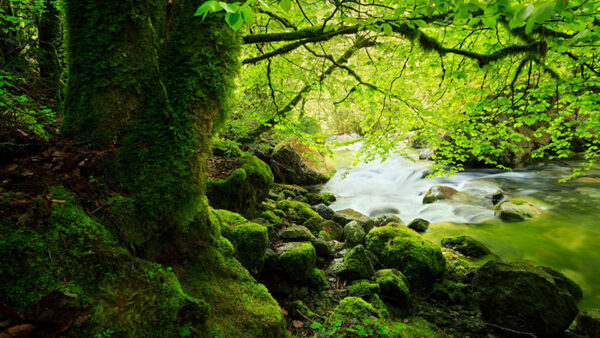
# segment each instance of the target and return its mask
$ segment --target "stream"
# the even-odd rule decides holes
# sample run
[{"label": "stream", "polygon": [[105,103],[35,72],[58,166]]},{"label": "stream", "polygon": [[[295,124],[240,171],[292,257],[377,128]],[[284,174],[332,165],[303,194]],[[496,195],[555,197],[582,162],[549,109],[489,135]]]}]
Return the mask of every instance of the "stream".
[{"label": "stream", "polygon": [[[564,183],[557,182],[560,178],[568,176],[571,170],[566,166],[539,166],[508,172],[490,169],[473,169],[448,177],[423,178],[431,166],[431,162],[405,158],[394,155],[384,162],[374,161],[352,166],[359,143],[336,149],[332,161],[338,171],[324,187],[324,191],[336,194],[339,199],[330,206],[335,210],[351,208],[373,218],[388,212],[400,217],[405,224],[416,218],[422,218],[431,222],[430,228],[423,236],[439,244],[442,238],[461,235],[468,235],[482,242],[503,260],[526,260],[538,265],[550,266],[562,272],[580,285],[584,292],[584,298],[579,304],[579,308],[600,307],[600,169],[595,168],[584,176]],[[495,217],[492,204],[484,197],[500,189],[509,198],[524,199],[543,208],[544,213],[536,218],[521,222],[504,222]],[[421,204],[424,195],[432,185],[446,185],[461,191],[460,201],[437,201],[431,204]],[[577,166],[578,162],[574,160],[567,165]]]}]

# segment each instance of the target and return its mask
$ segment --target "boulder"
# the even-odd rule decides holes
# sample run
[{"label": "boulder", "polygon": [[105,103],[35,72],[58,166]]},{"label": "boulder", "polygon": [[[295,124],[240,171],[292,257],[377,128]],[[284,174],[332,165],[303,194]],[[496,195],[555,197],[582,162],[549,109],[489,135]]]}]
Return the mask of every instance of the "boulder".
[{"label": "boulder", "polygon": [[312,269],[308,276],[308,284],[311,288],[315,289],[320,290],[327,288],[328,284],[327,279],[325,274],[321,269],[315,268],[313,269]]},{"label": "boulder", "polygon": [[374,274],[374,270],[370,260],[363,246],[362,245],[358,245],[347,252],[342,263],[337,271],[337,275],[346,280],[350,281],[369,278]]},{"label": "boulder", "polygon": [[332,245],[327,241],[323,239],[319,238],[312,239],[311,242],[316,250],[316,254],[321,257],[326,258],[330,258],[332,254]]},{"label": "boulder", "polygon": [[318,233],[322,229],[322,225],[325,220],[322,217],[318,215],[314,215],[303,223],[303,226],[307,227],[310,231]]},{"label": "boulder", "polygon": [[404,226],[391,223],[386,226],[373,229],[367,236],[366,241],[367,249],[375,254],[384,267],[397,269],[403,273],[407,278],[410,284],[411,288],[425,288],[431,285],[436,279],[442,275],[445,270],[445,260],[443,255],[439,246],[425,239],[415,232]]},{"label": "boulder", "polygon": [[419,218],[412,220],[408,225],[408,228],[421,233],[427,231],[428,228],[430,223],[429,221]]},{"label": "boulder", "polygon": [[600,309],[586,309],[579,312],[576,319],[577,329],[584,334],[591,338],[600,338]]},{"label": "boulder", "polygon": [[523,263],[503,263],[496,261],[488,261],[477,272],[472,282],[473,295],[479,304],[483,317],[497,325],[521,332],[525,332],[544,337],[552,337],[560,335],[571,323],[579,311],[571,294],[557,283],[553,277],[542,269]]},{"label": "boulder", "polygon": [[289,279],[295,282],[306,282],[309,278],[312,271],[315,267],[316,259],[316,251],[310,242],[290,242],[279,246],[276,250],[279,256],[279,264],[286,273]]},{"label": "boulder", "polygon": [[361,297],[368,297],[374,294],[379,294],[379,285],[375,282],[368,280],[356,280],[351,283],[347,288],[350,296]]},{"label": "boulder", "polygon": [[467,284],[444,279],[443,281],[434,283],[434,284],[430,293],[429,296],[433,299],[444,304],[458,304],[465,303],[467,300],[468,296],[467,296],[469,289]]},{"label": "boulder", "polygon": [[377,217],[373,220],[375,228],[376,227],[381,227],[393,222],[393,223],[397,223],[401,224],[402,222],[400,218],[396,215],[387,213],[389,214],[384,214]]},{"label": "boulder", "polygon": [[234,228],[230,239],[235,250],[234,254],[237,260],[254,275],[259,275],[262,270],[264,262],[264,254],[268,244],[268,239],[267,228],[258,224],[249,222],[235,227]]},{"label": "boulder", "polygon": [[365,239],[365,232],[361,224],[356,221],[352,221],[344,226],[344,237],[345,241],[344,243],[347,248],[350,248],[360,244],[363,244]]},{"label": "boulder", "polygon": [[322,223],[322,230],[328,233],[331,238],[331,239],[339,241],[343,238],[344,232],[344,230],[342,226],[335,222],[331,220],[328,220]]},{"label": "boulder", "polygon": [[522,221],[536,216],[542,214],[542,209],[534,205],[529,202],[521,200],[508,200],[500,203],[496,205],[494,213],[496,217],[506,221]]},{"label": "boulder", "polygon": [[311,208],[314,210],[323,218],[329,220],[333,218],[335,214],[335,211],[334,211],[326,205],[322,203],[314,206]]},{"label": "boulder", "polygon": [[383,269],[376,271],[374,277],[379,289],[379,293],[382,298],[391,302],[398,306],[403,307],[407,305],[410,292],[406,278],[400,271],[393,269]]},{"label": "boulder", "polygon": [[361,298],[357,297],[345,297],[338,305],[327,322],[332,323],[339,320],[339,321],[356,320],[360,322],[366,319],[373,320],[379,317],[378,311],[370,304]]},{"label": "boulder", "polygon": [[322,192],[324,193],[320,193],[321,198],[324,204],[329,205],[336,201],[337,197],[333,194],[328,192]]},{"label": "boulder", "polygon": [[279,231],[278,236],[282,239],[292,241],[304,241],[311,240],[315,238],[313,234],[311,233],[309,229],[304,226],[298,226],[294,225],[283,229]]},{"label": "boulder", "polygon": [[299,201],[291,200],[281,200],[277,202],[277,208],[285,212],[290,220],[297,222],[300,224],[305,222],[312,217],[318,215],[315,211],[311,209],[310,205]]},{"label": "boulder", "polygon": [[225,179],[208,179],[206,183],[206,195],[211,206],[217,209],[225,209],[238,212],[244,215],[250,215],[254,210],[267,196],[274,180],[272,172],[267,165],[255,156],[247,156],[242,158],[239,164],[240,167],[234,171]]},{"label": "boulder", "polygon": [[492,253],[483,243],[482,243],[468,236],[456,236],[458,237],[444,238],[441,242],[442,246],[456,251],[466,256],[476,258],[482,257]]},{"label": "boulder", "polygon": [[373,228],[374,224],[373,220],[367,216],[359,212],[352,209],[342,209],[344,210],[337,211],[332,219],[339,224],[343,226],[352,221],[356,221],[360,223],[363,227],[366,234]]},{"label": "boulder", "polygon": [[230,158],[241,157],[242,153],[237,142],[230,140],[225,139],[213,138],[211,146],[212,154],[215,156]]},{"label": "boulder", "polygon": [[583,292],[581,287],[562,273],[550,267],[544,266],[537,266],[545,272],[549,274],[553,277],[556,284],[560,287],[565,289],[573,296],[575,300],[581,300],[583,297]]},{"label": "boulder", "polygon": [[423,199],[423,204],[427,204],[432,203],[439,200],[444,200],[453,199],[451,198],[459,192],[452,187],[437,185],[433,185],[428,191],[425,195]]},{"label": "boulder", "polygon": [[[325,183],[330,178],[334,171],[332,168],[326,165],[323,156],[297,142],[293,142],[282,143],[276,146],[273,150],[270,165],[278,181],[286,183],[305,185],[311,185]],[[312,159],[305,155],[310,152]]]}]

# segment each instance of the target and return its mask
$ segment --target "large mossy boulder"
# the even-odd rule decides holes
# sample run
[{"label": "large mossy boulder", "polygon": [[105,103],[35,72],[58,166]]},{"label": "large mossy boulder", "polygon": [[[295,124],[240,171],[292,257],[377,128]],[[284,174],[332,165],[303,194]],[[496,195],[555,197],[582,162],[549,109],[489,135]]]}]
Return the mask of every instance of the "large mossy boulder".
[{"label": "large mossy boulder", "polygon": [[344,226],[343,230],[345,242],[344,243],[345,247],[350,248],[360,244],[363,244],[365,239],[365,233],[364,229],[361,224],[356,221],[352,221]]},{"label": "large mossy boulder", "polygon": [[539,215],[542,213],[542,209],[534,205],[529,202],[521,200],[511,200],[498,203],[494,209],[495,216],[505,221],[522,221]]},{"label": "large mossy boulder", "polygon": [[379,293],[382,298],[393,303],[394,305],[402,307],[406,306],[410,293],[407,279],[400,271],[393,269],[382,269],[375,272],[374,277],[379,289]]},{"label": "large mossy boulder", "polygon": [[304,226],[300,226],[294,225],[280,230],[278,236],[282,239],[289,241],[307,241],[311,240],[315,238],[313,234],[311,233],[309,229]]},{"label": "large mossy boulder", "polygon": [[357,245],[345,254],[343,262],[337,270],[337,275],[346,280],[350,281],[369,278],[374,274],[374,269],[367,253],[362,245]]},{"label": "large mossy boulder", "polygon": [[317,152],[307,147],[296,141],[292,141],[279,144],[273,150],[270,165],[278,181],[284,183],[304,185],[310,185],[319,184],[327,182],[334,172],[333,168],[326,164],[324,157]]},{"label": "large mossy boulder", "polygon": [[307,282],[309,279],[312,271],[315,267],[316,261],[316,250],[310,242],[289,242],[291,243],[286,243],[277,247],[277,252],[279,256],[279,264],[287,275],[289,279],[295,282]]},{"label": "large mossy boulder", "polygon": [[429,227],[430,222],[424,219],[418,218],[410,222],[407,226],[409,228],[417,232],[421,233],[426,232]]},{"label": "large mossy boulder", "polygon": [[438,278],[445,272],[445,259],[439,246],[430,241],[425,239],[415,232],[403,226],[391,223],[386,226],[373,229],[367,236],[366,243],[367,249],[375,254],[384,267],[398,269],[406,276],[410,284],[411,288],[427,288]]},{"label": "large mossy boulder", "polygon": [[322,223],[322,231],[324,231],[329,234],[330,237],[335,240],[339,241],[343,238],[344,232],[344,230],[342,226],[331,220],[328,220]]},{"label": "large mossy boulder", "polygon": [[379,312],[370,304],[361,298],[357,297],[347,297],[342,299],[334,311],[329,318],[327,322],[332,322],[337,320],[344,321],[353,319],[359,321],[359,322],[365,319],[377,319],[379,316]]},{"label": "large mossy boulder", "polygon": [[265,198],[268,194],[274,180],[273,174],[267,164],[254,156],[247,156],[242,158],[239,164],[239,168],[234,171],[225,179],[208,179],[206,183],[206,194],[209,200],[211,206],[217,209],[225,209],[241,213],[243,215],[250,215],[254,210]]},{"label": "large mossy boulder", "polygon": [[478,258],[491,254],[491,251],[482,243],[468,236],[459,236],[455,237],[445,238],[441,241],[442,246],[456,251],[464,255],[469,257]]},{"label": "large mossy boulder", "polygon": [[523,263],[503,263],[496,261],[489,261],[478,270],[472,282],[473,295],[479,304],[483,317],[493,323],[517,331],[524,332],[543,337],[552,337],[560,335],[571,323],[578,312],[575,300],[568,290],[564,288],[549,274],[542,269]]},{"label": "large mossy boulder", "polygon": [[332,220],[343,226],[344,226],[350,222],[356,221],[363,226],[366,234],[372,229],[374,225],[374,221],[367,216],[355,210],[351,209],[344,209],[336,212]]}]

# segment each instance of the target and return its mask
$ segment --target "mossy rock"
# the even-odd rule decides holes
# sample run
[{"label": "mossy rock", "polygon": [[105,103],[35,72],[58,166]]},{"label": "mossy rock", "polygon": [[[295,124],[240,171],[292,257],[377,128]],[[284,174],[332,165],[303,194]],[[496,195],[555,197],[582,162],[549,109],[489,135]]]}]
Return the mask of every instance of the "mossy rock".
[{"label": "mossy rock", "polygon": [[354,319],[360,321],[363,319],[377,319],[379,315],[378,311],[370,304],[361,298],[357,297],[347,297],[342,299],[334,311],[328,319],[328,322],[340,320],[344,321],[350,319]]},{"label": "mossy rock", "polygon": [[575,300],[581,300],[583,297],[583,293],[582,289],[579,285],[559,271],[556,270],[550,267],[544,266],[539,266],[537,267],[552,276],[557,286],[566,290],[572,295]]},{"label": "mossy rock", "polygon": [[442,239],[441,243],[443,247],[449,248],[469,257],[478,258],[491,254],[491,251],[482,243],[468,236],[459,236],[455,237],[447,238]]},{"label": "mossy rock", "polygon": [[316,205],[323,202],[321,195],[314,193],[310,193],[310,192],[306,194],[305,193],[306,200],[307,198],[307,203],[311,205]]},{"label": "mossy rock", "polygon": [[404,226],[393,223],[391,223],[386,226],[373,229],[367,236],[366,242],[368,250],[374,253],[383,265],[388,268],[393,268],[399,270],[406,276],[409,281],[411,288],[427,288],[439,277],[444,273],[445,267],[445,260],[443,255],[439,246],[425,239],[412,230]]},{"label": "mossy rock", "polygon": [[430,222],[426,220],[419,218],[417,218],[410,222],[407,227],[417,232],[421,233],[426,231],[429,227]]},{"label": "mossy rock", "polygon": [[321,199],[325,205],[329,206],[330,205],[337,200],[336,196],[333,194],[328,192],[324,192],[319,194],[321,197]]},{"label": "mossy rock", "polygon": [[359,297],[367,297],[379,293],[379,285],[375,282],[365,279],[360,280],[356,280],[351,283],[348,287],[348,292],[350,296]]},{"label": "mossy rock", "polygon": [[319,290],[325,289],[329,286],[328,285],[327,279],[325,274],[321,269],[315,268],[310,271],[310,272],[308,276],[308,284],[311,288]]},{"label": "mossy rock", "polygon": [[435,300],[444,304],[463,304],[467,302],[469,291],[469,287],[467,284],[459,283],[449,280],[442,280],[444,281],[433,283],[432,289],[430,293],[430,297]]},{"label": "mossy rock", "polygon": [[377,227],[381,227],[391,223],[403,224],[400,218],[396,215],[388,213],[389,214],[384,214],[376,217],[373,221],[374,221],[374,226]]},{"label": "mossy rock", "polygon": [[213,138],[211,147],[212,153],[215,156],[230,158],[241,157],[242,153],[237,142],[230,140],[225,139]]},{"label": "mossy rock", "polygon": [[301,224],[305,222],[312,217],[319,216],[315,211],[311,209],[310,205],[299,201],[291,200],[282,200],[277,202],[277,208],[287,213],[289,218],[293,221],[295,221]]},{"label": "mossy rock", "polygon": [[271,165],[277,176],[278,181],[289,184],[310,185],[326,183],[335,171],[331,166],[327,165],[324,157],[317,152],[305,146],[294,140],[281,143],[273,149]]},{"label": "mossy rock", "polygon": [[572,295],[555,280],[552,275],[537,267],[522,263],[503,263],[496,261],[488,261],[477,272],[472,282],[473,295],[479,304],[483,317],[494,324],[521,332],[527,332],[538,336],[551,337],[561,335],[572,322],[578,312],[575,300]]},{"label": "mossy rock", "polygon": [[538,216],[542,213],[542,209],[534,205],[529,202],[522,200],[510,200],[499,203],[495,206],[494,211],[494,215],[499,218],[505,221],[521,221]]},{"label": "mossy rock", "polygon": [[423,204],[427,204],[432,203],[439,200],[449,200],[453,198],[458,192],[457,190],[451,187],[438,185],[433,185],[428,191],[423,198]]},{"label": "mossy rock", "polygon": [[372,229],[374,225],[374,221],[367,216],[355,210],[351,209],[344,209],[336,212],[332,219],[342,226],[344,226],[350,222],[355,221],[362,225],[366,234]]},{"label": "mossy rock", "polygon": [[182,328],[187,328],[194,334],[201,335],[206,329],[206,322],[210,315],[209,306],[201,298],[184,292],[177,277],[172,271],[155,263],[132,256],[125,248],[121,247],[108,228],[88,216],[84,210],[78,206],[73,196],[61,187],[55,187],[50,189],[54,199],[61,202],[52,203],[49,217],[42,226],[35,230],[25,227],[13,227],[3,230],[0,236],[0,289],[6,303],[18,312],[28,313],[34,303],[50,291],[56,290],[78,294],[77,304],[91,310],[92,316],[81,328],[71,328],[69,333],[76,336],[90,336],[110,328],[116,335],[129,336],[177,336]]},{"label": "mossy rock", "polygon": [[212,207],[219,209],[225,209],[238,212],[244,215],[250,215],[255,209],[265,198],[268,194],[269,190],[273,183],[273,175],[268,166],[255,156],[246,156],[241,159],[239,168],[234,171],[225,179],[208,179],[206,185],[206,194]]},{"label": "mossy rock", "polygon": [[345,247],[350,248],[360,244],[364,244],[365,237],[365,233],[364,229],[361,224],[356,221],[352,221],[344,226],[344,239],[345,239],[344,243]]},{"label": "mossy rock", "polygon": [[331,258],[332,254],[332,248],[333,250],[332,244],[328,241],[324,239],[320,238],[316,238],[312,240],[311,241],[311,242],[315,248],[317,255],[326,259],[327,259]]},{"label": "mossy rock", "polygon": [[444,256],[446,263],[446,269],[445,278],[457,282],[465,283],[468,282],[469,276],[476,269],[469,260],[466,259],[463,255],[455,253],[455,252],[447,248],[442,248],[442,253]]},{"label": "mossy rock", "polygon": [[329,220],[333,218],[335,214],[335,211],[334,211],[326,205],[322,203],[312,206],[313,210],[314,210],[323,218]]},{"label": "mossy rock", "polygon": [[237,226],[248,222],[248,220],[239,214],[228,210],[214,210],[213,208],[214,215],[216,219],[216,223],[219,225],[222,235],[231,240],[232,240],[232,235],[233,229]]},{"label": "mossy rock", "polygon": [[322,224],[323,224],[325,220],[319,215],[315,215],[310,218],[303,223],[303,225],[313,232],[318,233],[322,228]]},{"label": "mossy rock", "polygon": [[379,292],[380,296],[397,306],[404,307],[408,304],[410,293],[407,279],[400,271],[393,269],[383,269],[376,272],[375,271],[374,278],[379,288]]},{"label": "mossy rock", "polygon": [[235,256],[241,264],[253,274],[257,277],[262,270],[264,262],[264,253],[268,243],[268,235],[267,228],[259,224],[248,222],[234,227],[231,238],[232,243],[235,249]]},{"label": "mossy rock", "polygon": [[337,275],[346,280],[350,281],[369,278],[373,275],[374,269],[370,260],[363,246],[361,245],[357,245],[345,254],[343,262],[337,271]]},{"label": "mossy rock", "polygon": [[577,329],[584,334],[591,338],[595,338],[600,337],[600,309],[585,309],[580,311],[576,319]]},{"label": "mossy rock", "polygon": [[278,247],[277,250],[279,254],[279,264],[287,275],[289,279],[295,282],[306,282],[315,266],[316,260],[316,251],[310,242],[293,242],[289,243],[286,243]]},{"label": "mossy rock", "polygon": [[298,226],[294,225],[280,230],[278,234],[279,238],[286,240],[293,241],[307,241],[315,239],[314,235],[310,231],[309,229],[303,226]]},{"label": "mossy rock", "polygon": [[322,229],[330,235],[332,239],[339,241],[342,240],[344,232],[342,226],[331,220],[328,220],[322,223]]}]

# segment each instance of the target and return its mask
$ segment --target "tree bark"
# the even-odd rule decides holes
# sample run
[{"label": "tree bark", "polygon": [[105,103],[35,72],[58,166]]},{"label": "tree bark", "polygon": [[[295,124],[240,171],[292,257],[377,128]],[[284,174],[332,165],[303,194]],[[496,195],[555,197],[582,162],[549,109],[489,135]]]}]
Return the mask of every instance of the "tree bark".
[{"label": "tree bark", "polygon": [[214,124],[222,119],[239,65],[239,50],[240,40],[220,16],[211,16],[203,20],[192,15],[203,0],[156,1],[126,0],[112,3],[108,6],[101,0],[65,0],[66,32],[69,79],[66,92],[63,133],[69,137],[97,148],[117,146],[117,154],[112,166],[115,176],[125,190],[135,197],[137,226],[126,231],[132,244],[146,249],[146,254],[153,257],[163,256],[175,247],[186,248],[185,243],[201,241],[205,244],[216,240],[207,218],[207,201],[204,195],[207,157]]}]

